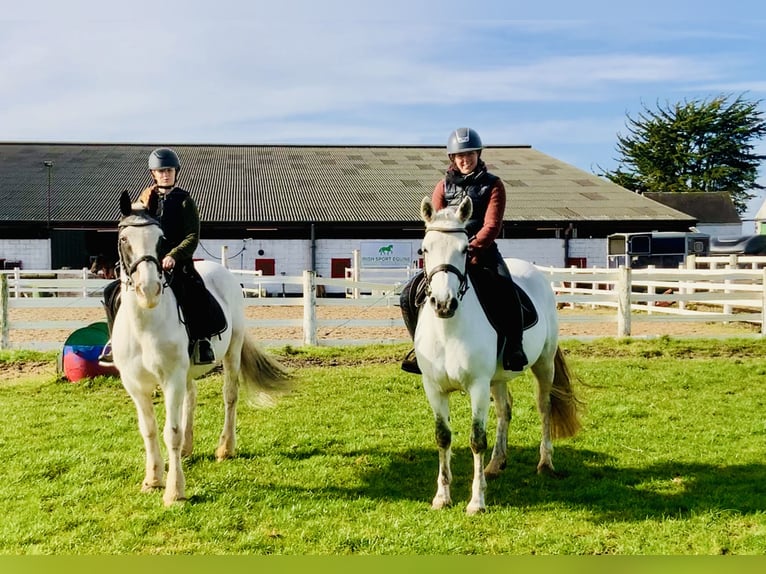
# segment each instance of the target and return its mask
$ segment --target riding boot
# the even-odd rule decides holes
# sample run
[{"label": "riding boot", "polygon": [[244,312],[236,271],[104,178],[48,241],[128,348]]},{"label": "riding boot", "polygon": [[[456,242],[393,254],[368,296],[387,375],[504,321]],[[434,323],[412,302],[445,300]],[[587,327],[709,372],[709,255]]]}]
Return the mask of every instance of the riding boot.
[{"label": "riding boot", "polygon": [[529,363],[523,349],[523,322],[521,304],[514,284],[510,277],[501,277],[501,290],[506,294],[507,302],[503,307],[502,320],[503,329],[506,339],[503,355],[503,369],[513,371],[521,371]]},{"label": "riding boot", "polygon": [[194,364],[199,365],[211,364],[215,362],[215,355],[211,344],[210,339],[205,338],[203,339],[199,339],[195,342],[193,356],[193,360]]},{"label": "riding boot", "polygon": [[[414,338],[418,315],[419,305],[418,301],[419,293],[423,280],[423,273],[419,272],[408,281],[404,286],[400,295],[400,307],[404,323],[412,339]],[[422,374],[418,365],[414,348],[408,352],[401,365],[401,369],[406,372],[414,374]]]},{"label": "riding boot", "polygon": [[120,280],[115,280],[108,284],[104,289],[104,298],[103,305],[107,320],[107,325],[110,338],[105,344],[98,358],[98,364],[103,367],[114,367],[113,361],[111,339],[111,335],[115,317],[121,301],[120,292]]}]

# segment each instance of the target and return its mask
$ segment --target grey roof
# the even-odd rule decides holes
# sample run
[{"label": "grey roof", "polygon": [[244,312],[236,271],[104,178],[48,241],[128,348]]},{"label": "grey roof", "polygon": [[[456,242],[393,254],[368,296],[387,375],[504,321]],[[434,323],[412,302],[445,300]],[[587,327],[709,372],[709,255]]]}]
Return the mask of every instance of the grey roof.
[{"label": "grey roof", "polygon": [[[193,193],[199,205],[203,222],[269,223],[342,222],[419,222],[419,206],[422,198],[430,195],[436,182],[443,177],[447,162],[444,147],[429,146],[193,145],[167,144],[178,152],[182,163],[179,184]],[[125,188],[135,195],[149,183],[146,161],[149,153],[160,144],[24,143],[0,143],[0,222],[46,221],[50,172],[51,221],[91,223],[115,221],[118,213],[118,195]],[[537,222],[627,221],[693,223],[695,218],[625,189],[526,146],[500,146],[486,149],[482,155],[490,171],[504,179],[508,195],[505,219],[511,222]],[[51,169],[44,166],[45,161],[53,162]]]},{"label": "grey roof", "polygon": [[741,219],[728,192],[645,192],[644,196],[687,214],[696,218],[700,224],[716,224],[741,223]]}]

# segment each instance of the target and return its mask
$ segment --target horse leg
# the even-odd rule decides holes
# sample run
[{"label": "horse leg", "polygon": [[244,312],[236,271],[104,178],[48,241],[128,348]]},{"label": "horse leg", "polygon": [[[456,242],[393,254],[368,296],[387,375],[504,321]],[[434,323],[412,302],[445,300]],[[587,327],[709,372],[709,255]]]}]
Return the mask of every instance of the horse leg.
[{"label": "horse leg", "polygon": [[196,383],[192,378],[187,383],[183,412],[183,439],[181,453],[181,457],[190,457],[193,451],[193,432],[194,418],[196,407],[197,392]]},{"label": "horse leg", "polygon": [[168,382],[164,389],[166,416],[164,431],[164,438],[168,455],[168,471],[166,489],[163,498],[164,503],[167,507],[177,501],[185,500],[185,481],[181,461],[181,447],[183,438],[182,423],[182,412],[185,399],[186,382],[184,377],[176,377]]},{"label": "horse leg", "polygon": [[223,391],[224,407],[225,411],[224,416],[224,423],[222,431],[216,451],[216,460],[221,461],[234,456],[236,444],[236,414],[238,399],[238,384],[241,361],[240,353],[227,353],[223,360],[224,368],[224,380]]},{"label": "horse leg", "polygon": [[164,468],[164,463],[160,449],[157,425],[151,395],[138,392],[129,392],[137,408],[138,426],[144,442],[145,452],[145,476],[143,480],[141,490],[147,492],[164,486],[163,478]]},{"label": "horse leg", "polygon": [[434,414],[435,426],[435,438],[439,453],[439,469],[437,479],[437,491],[432,503],[432,509],[441,509],[450,505],[451,501],[450,487],[452,478],[451,469],[451,435],[448,394],[436,390],[429,391],[430,386],[424,381],[428,399]]},{"label": "horse leg", "polygon": [[486,507],[485,502],[486,480],[484,473],[484,455],[487,448],[486,425],[490,399],[489,384],[483,384],[474,382],[469,390],[472,409],[472,426],[470,440],[470,445],[473,456],[473,474],[471,498],[466,509],[467,514],[472,515],[485,511]]},{"label": "horse leg", "polygon": [[551,436],[551,402],[550,395],[553,383],[554,369],[553,359],[548,361],[544,360],[538,360],[531,368],[534,374],[538,384],[537,397],[537,406],[541,422],[540,458],[537,467],[537,473],[554,473],[555,471],[552,461],[553,447]]},{"label": "horse leg", "polygon": [[507,381],[496,381],[491,388],[492,397],[494,401],[497,424],[496,437],[491,459],[484,470],[485,477],[488,479],[496,479],[505,468],[507,463],[507,454],[508,430],[510,422],[512,418],[512,405],[513,399],[507,387]]}]

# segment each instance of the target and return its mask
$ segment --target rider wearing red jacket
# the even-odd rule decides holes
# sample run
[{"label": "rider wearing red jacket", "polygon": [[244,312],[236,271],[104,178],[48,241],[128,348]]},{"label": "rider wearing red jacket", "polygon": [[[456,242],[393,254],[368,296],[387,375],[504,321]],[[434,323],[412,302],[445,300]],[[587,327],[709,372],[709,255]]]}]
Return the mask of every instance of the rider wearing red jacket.
[{"label": "rider wearing red jacket", "polygon": [[[503,357],[503,365],[506,370],[521,371],[527,363],[522,344],[523,330],[520,307],[511,276],[495,241],[501,232],[506,202],[506,192],[502,180],[489,172],[481,157],[483,145],[478,133],[470,128],[459,128],[450,134],[447,145],[447,151],[450,163],[444,178],[437,183],[432,194],[432,205],[438,210],[450,206],[457,206],[467,196],[471,198],[473,206],[472,214],[465,226],[469,235],[468,272],[480,298],[492,312],[506,341]],[[412,309],[410,290],[423,279],[420,273],[403,288],[401,299],[401,306],[405,322],[413,339],[418,309]],[[416,359],[412,351],[401,365],[405,371],[419,373]]]}]

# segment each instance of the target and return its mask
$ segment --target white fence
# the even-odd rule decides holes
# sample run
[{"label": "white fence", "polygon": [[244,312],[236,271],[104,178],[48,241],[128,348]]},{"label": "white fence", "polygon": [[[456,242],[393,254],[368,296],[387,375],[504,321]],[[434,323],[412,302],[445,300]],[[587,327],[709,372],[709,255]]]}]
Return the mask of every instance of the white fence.
[{"label": "white fence", "polygon": [[[675,269],[568,269],[539,267],[551,280],[559,307],[576,307],[584,311],[574,319],[562,315],[561,320],[604,322],[603,308],[614,308],[615,336],[631,337],[631,322],[745,322],[759,324],[761,336],[765,333],[766,258],[726,258],[697,258],[693,268]],[[253,272],[232,270],[239,277],[248,306],[286,306],[302,309],[301,318],[248,320],[248,328],[299,329],[302,334],[299,338],[262,341],[268,344],[317,345],[342,345],[402,341],[403,322],[397,312],[384,319],[317,319],[317,308],[334,306],[347,308],[396,307],[401,284],[363,282],[319,277],[307,271],[300,276],[263,276]],[[11,330],[72,330],[88,325],[88,320],[51,320],[45,317],[26,320],[9,320],[9,311],[16,309],[82,309],[100,307],[103,287],[110,281],[92,277],[87,270],[17,270],[0,272],[0,348],[59,349],[64,340],[51,341],[35,340],[22,343],[9,343]],[[395,331],[391,337],[340,339],[320,338],[319,331],[340,326]],[[267,284],[299,285],[301,296],[261,297]],[[324,287],[334,287],[351,294],[370,293],[367,297],[317,297]],[[589,316],[588,309],[601,311]]]}]

